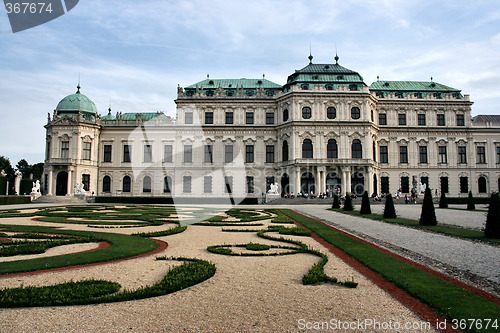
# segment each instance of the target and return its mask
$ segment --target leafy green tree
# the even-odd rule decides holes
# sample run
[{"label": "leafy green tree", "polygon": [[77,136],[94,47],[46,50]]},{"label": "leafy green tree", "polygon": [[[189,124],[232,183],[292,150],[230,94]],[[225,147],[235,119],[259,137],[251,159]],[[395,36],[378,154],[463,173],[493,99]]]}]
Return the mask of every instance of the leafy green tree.
[{"label": "leafy green tree", "polygon": [[354,205],[353,207],[351,196],[348,194],[346,194],[346,201],[345,199],[343,210],[346,211],[353,211],[354,209]]},{"label": "leafy green tree", "polygon": [[387,194],[385,204],[383,217],[386,218],[395,218],[397,217],[394,205],[393,199],[391,193]]},{"label": "leafy green tree", "polygon": [[24,159],[22,159],[17,163],[16,167],[22,174],[24,179],[25,178],[29,178],[29,177],[32,172],[32,168],[30,164]]},{"label": "leafy green tree", "polygon": [[[11,165],[10,161],[7,157],[3,156],[0,156],[0,171],[3,171],[5,174],[5,176],[0,176],[0,195],[10,194],[14,194],[12,190],[12,188],[14,184],[14,170]],[[7,187],[7,181],[9,184],[9,193],[6,193]]]},{"label": "leafy green tree", "polygon": [[491,194],[489,205],[486,222],[485,231],[485,236],[492,238],[500,238],[500,199],[499,194],[500,193],[496,192]]},{"label": "leafy green tree", "polygon": [[439,208],[448,208],[447,198],[446,197],[444,192],[442,192],[441,195],[439,203]]},{"label": "leafy green tree", "polygon": [[370,202],[369,201],[368,193],[366,190],[363,195],[362,200],[360,212],[360,214],[371,214]]},{"label": "leafy green tree", "polygon": [[432,194],[430,188],[427,187],[425,191],[423,203],[421,212],[421,216],[419,221],[420,225],[432,226],[437,225],[437,221],[435,213],[434,205],[432,199]]},{"label": "leafy green tree", "polygon": [[33,178],[36,179],[40,179],[42,178],[44,163],[37,163],[33,165],[32,164],[32,168]]},{"label": "leafy green tree", "polygon": [[334,194],[333,197],[332,209],[340,209],[340,203],[339,196],[336,194]]},{"label": "leafy green tree", "polygon": [[475,210],[475,208],[474,199],[471,191],[469,191],[467,206],[467,210]]}]

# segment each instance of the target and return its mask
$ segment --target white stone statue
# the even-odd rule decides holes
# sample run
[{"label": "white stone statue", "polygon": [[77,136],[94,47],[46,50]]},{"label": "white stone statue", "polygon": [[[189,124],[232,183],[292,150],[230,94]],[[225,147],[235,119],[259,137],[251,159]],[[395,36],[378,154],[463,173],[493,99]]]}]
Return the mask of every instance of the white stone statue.
[{"label": "white stone statue", "polygon": [[273,195],[279,195],[278,190],[279,187],[277,182],[274,183],[270,185],[270,191],[269,189],[268,194]]},{"label": "white stone statue", "polygon": [[426,184],[421,182],[420,183],[420,193],[425,193],[426,188]]},{"label": "white stone statue", "polygon": [[38,193],[36,194],[40,194],[40,182],[38,179],[37,181],[32,183],[33,184],[32,191],[31,193],[33,194]]},{"label": "white stone statue", "polygon": [[86,193],[86,192],[84,188],[84,184],[80,183],[77,183],[74,189],[74,195],[85,195]]}]

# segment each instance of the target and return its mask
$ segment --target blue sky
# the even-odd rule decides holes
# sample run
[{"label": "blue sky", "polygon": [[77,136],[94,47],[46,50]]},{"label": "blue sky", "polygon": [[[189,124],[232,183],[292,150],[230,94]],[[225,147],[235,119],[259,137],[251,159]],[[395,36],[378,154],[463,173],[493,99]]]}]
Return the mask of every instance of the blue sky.
[{"label": "blue sky", "polygon": [[459,89],[474,101],[472,114],[500,114],[500,1],[424,0],[341,0],[283,1],[279,0],[233,1],[82,0],[75,8],[63,16],[45,24],[13,35],[6,12],[0,8],[0,154],[9,157],[13,166],[23,157],[31,163],[43,162],[47,113],[52,111],[63,97],[74,92],[80,75],[82,92],[94,101],[100,113],[105,115],[110,104],[114,113],[158,111],[174,116],[177,85],[186,86],[202,80],[209,74],[211,78],[260,78],[264,72],[267,79],[282,84],[293,71],[307,65],[310,44],[315,63],[333,63],[336,45],[342,66],[359,72],[370,85],[379,75],[382,80],[431,80]]}]

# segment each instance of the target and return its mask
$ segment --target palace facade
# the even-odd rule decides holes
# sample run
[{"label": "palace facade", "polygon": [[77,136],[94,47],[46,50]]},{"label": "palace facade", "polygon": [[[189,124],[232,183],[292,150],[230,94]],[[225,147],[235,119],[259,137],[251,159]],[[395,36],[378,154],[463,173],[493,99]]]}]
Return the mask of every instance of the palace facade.
[{"label": "palace facade", "polygon": [[143,113],[110,113],[101,117],[92,101],[78,90],[60,101],[46,125],[46,156],[43,183],[44,193],[51,195],[69,195],[81,183],[87,192],[99,196],[161,196],[207,198],[232,197],[239,198],[250,197],[261,198],[273,183],[278,183],[281,193],[364,193],[408,193],[422,184],[453,197],[466,196],[470,189],[475,196],[485,196],[500,189],[500,115],[482,115],[471,117],[472,101],[459,90],[433,81],[377,81],[368,86],[359,73],[341,66],[335,56],[335,63],[315,64],[311,55],[307,66],[291,74],[283,86],[264,79],[207,79],[183,88],[178,86],[177,113],[175,120],[161,112]]}]

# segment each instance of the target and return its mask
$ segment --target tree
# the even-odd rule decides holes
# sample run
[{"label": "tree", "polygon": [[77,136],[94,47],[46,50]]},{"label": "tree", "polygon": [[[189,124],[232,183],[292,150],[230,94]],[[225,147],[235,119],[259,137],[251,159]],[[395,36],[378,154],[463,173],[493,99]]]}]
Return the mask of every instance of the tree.
[{"label": "tree", "polygon": [[369,201],[368,193],[366,190],[363,195],[362,200],[360,212],[360,214],[371,214],[370,202]]},{"label": "tree", "polygon": [[425,191],[423,203],[422,207],[421,216],[419,221],[420,225],[432,226],[437,225],[437,221],[435,213],[434,205],[432,199],[432,194],[430,188],[427,187]]},{"label": "tree", "polygon": [[349,194],[346,194],[346,198],[343,209],[345,211],[353,211],[354,209],[352,202],[352,200]]},{"label": "tree", "polygon": [[29,177],[32,172],[32,168],[29,164],[25,159],[21,159],[17,164],[16,167],[22,174],[23,178],[29,178]]},{"label": "tree", "polygon": [[340,209],[340,203],[339,196],[336,194],[334,194],[333,197],[332,209]]},{"label": "tree", "polygon": [[499,192],[494,192],[490,198],[489,205],[486,222],[485,231],[485,235],[490,238],[500,238],[500,201]]},{"label": "tree", "polygon": [[33,179],[40,179],[42,178],[44,163],[37,163],[31,166],[32,167]]},{"label": "tree", "polygon": [[471,191],[469,191],[467,206],[467,210],[475,210],[475,208],[474,199]]},{"label": "tree", "polygon": [[446,197],[444,192],[442,192],[441,195],[439,203],[439,208],[448,208],[447,198]]},{"label": "tree", "polygon": [[[0,176],[0,195],[10,194],[14,194],[12,190],[12,188],[14,184],[14,170],[12,167],[9,159],[3,156],[0,156],[0,173],[2,170],[5,174],[5,176]],[[9,185],[9,193],[6,193],[7,183],[8,181]]]},{"label": "tree", "polygon": [[389,193],[388,195],[387,193],[385,204],[383,217],[386,218],[395,218],[397,217],[393,201],[392,195]]}]

